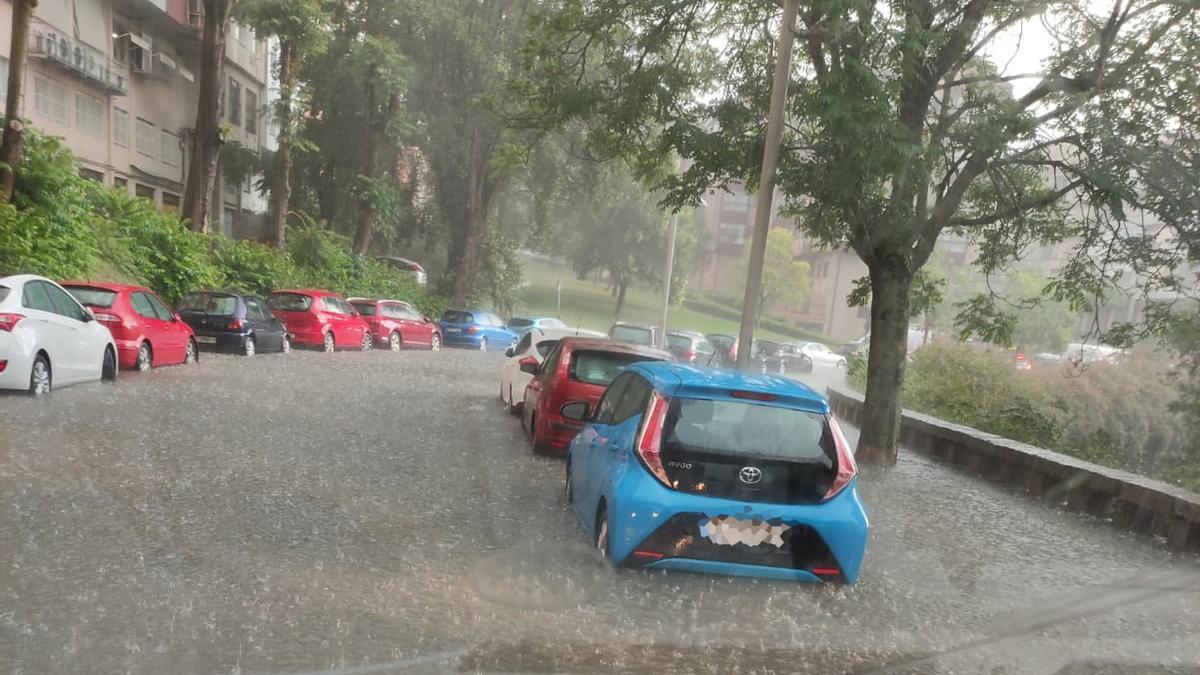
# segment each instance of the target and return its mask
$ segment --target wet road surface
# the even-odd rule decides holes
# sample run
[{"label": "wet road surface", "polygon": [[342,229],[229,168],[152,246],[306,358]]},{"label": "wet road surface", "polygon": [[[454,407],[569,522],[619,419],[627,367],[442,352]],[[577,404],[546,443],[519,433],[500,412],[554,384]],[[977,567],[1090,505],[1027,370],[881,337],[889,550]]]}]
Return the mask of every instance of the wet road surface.
[{"label": "wet road surface", "polygon": [[[124,375],[117,386],[91,385],[63,389],[44,400],[0,397],[0,673],[233,673],[498,671],[1007,673],[1200,672],[1200,564],[1149,538],[1121,533],[1102,522],[1062,511],[907,454],[893,470],[867,470],[860,483],[873,525],[862,580],[855,587],[817,586],[681,574],[609,571],[600,564],[563,504],[561,460],[532,456],[519,425],[497,402],[499,355],[463,351],[264,355],[248,359],[205,355],[199,365]],[[820,371],[810,378],[822,385],[840,375]]]}]

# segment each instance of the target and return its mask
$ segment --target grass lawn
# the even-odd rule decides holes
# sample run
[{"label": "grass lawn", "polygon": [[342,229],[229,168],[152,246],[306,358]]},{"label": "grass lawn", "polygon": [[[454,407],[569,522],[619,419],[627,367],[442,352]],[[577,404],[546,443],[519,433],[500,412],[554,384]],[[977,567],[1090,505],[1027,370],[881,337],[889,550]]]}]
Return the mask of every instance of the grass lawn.
[{"label": "grass lawn", "polygon": [[[555,267],[536,261],[528,261],[525,268],[526,286],[523,290],[523,297],[517,308],[517,313],[532,316],[555,316],[555,287],[558,280],[562,280],[562,312],[560,318],[569,325],[606,332],[615,320],[615,299],[603,284],[579,280],[569,266]],[[683,308],[671,307],[668,317],[668,327],[672,330],[695,330],[704,333],[722,333],[737,335],[738,322]],[[660,322],[661,296],[658,292],[640,288],[630,287],[619,319],[630,322],[656,325]],[[763,338],[791,341],[795,339],[766,330],[760,330],[755,333]]]}]

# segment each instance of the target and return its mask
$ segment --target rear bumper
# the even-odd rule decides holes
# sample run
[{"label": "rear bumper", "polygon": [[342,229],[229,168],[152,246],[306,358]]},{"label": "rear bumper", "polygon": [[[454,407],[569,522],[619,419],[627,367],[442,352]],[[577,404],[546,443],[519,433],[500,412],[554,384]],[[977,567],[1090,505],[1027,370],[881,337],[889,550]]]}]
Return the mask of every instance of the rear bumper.
[{"label": "rear bumper", "polygon": [[442,342],[447,346],[470,347],[477,349],[480,347],[482,336],[475,334],[453,333],[443,333]]},{"label": "rear bumper", "polygon": [[223,351],[243,351],[249,333],[233,333],[226,331],[216,331],[200,329],[193,329],[195,338],[200,349]]},{"label": "rear bumper", "polygon": [[325,336],[327,329],[323,327],[312,329],[307,328],[303,329],[296,329],[289,326],[289,336],[292,343],[298,345],[323,346]]},{"label": "rear bumper", "polygon": [[[852,584],[858,579],[865,554],[869,522],[857,492],[857,479],[831,500],[820,504],[798,505],[747,502],[682,493],[667,489],[639,465],[624,471],[609,500],[612,560],[616,563],[643,563],[650,567],[814,582],[822,578],[810,570],[834,565],[839,573],[830,576]],[[744,544],[718,546],[700,538],[698,530],[691,526],[671,541],[687,538],[688,546],[674,549],[662,545],[676,522],[692,522],[697,518],[711,518],[728,515],[743,520],[769,521],[789,526],[789,550]],[[640,560],[630,555],[644,544],[667,555],[659,560]]]},{"label": "rear bumper", "polygon": [[119,367],[125,369],[132,369],[136,368],[138,352],[143,339],[139,338],[130,340],[113,338],[116,346],[118,362]]},{"label": "rear bumper", "polygon": [[24,343],[12,333],[6,332],[0,332],[0,360],[5,362],[3,371],[0,371],[0,389],[8,389],[25,390],[29,388],[33,360],[35,352],[32,345]]}]

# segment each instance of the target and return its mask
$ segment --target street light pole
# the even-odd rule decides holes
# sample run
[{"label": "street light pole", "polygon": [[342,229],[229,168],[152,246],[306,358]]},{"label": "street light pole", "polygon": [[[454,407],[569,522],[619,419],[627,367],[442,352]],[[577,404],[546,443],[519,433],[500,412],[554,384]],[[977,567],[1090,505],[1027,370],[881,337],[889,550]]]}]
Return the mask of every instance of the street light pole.
[{"label": "street light pole", "polygon": [[660,327],[659,346],[666,349],[666,342],[667,324],[670,300],[671,284],[673,273],[674,257],[676,245],[676,239],[678,220],[678,210],[674,210],[671,217],[668,236],[666,264],[663,285],[663,296]]},{"label": "street light pole", "polygon": [[784,0],[783,16],[774,71],[770,104],[757,199],[754,225],[739,335],[736,366],[741,370],[749,370],[755,324],[759,311],[759,300],[766,243],[770,221],[784,110],[788,85],[791,55],[797,11],[797,0]]}]

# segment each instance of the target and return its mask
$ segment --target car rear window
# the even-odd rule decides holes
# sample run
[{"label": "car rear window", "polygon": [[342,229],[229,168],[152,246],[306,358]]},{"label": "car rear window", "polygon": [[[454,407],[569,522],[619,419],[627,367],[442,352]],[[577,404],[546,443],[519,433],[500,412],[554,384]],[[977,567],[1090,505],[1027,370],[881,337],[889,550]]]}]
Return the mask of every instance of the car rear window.
[{"label": "car rear window", "polygon": [[617,326],[612,327],[611,334],[612,339],[648,345],[652,344],[651,332],[649,329],[635,326]]},{"label": "car rear window", "polygon": [[361,316],[374,316],[377,312],[375,303],[360,302],[362,303],[351,303]]},{"label": "car rear window", "polygon": [[523,328],[528,327],[534,325],[534,321],[530,319],[524,318],[513,318],[508,321],[508,326],[516,328]]},{"label": "car rear window", "polygon": [[707,337],[708,341],[717,348],[723,350],[729,349],[733,343],[733,338],[728,336],[716,335],[711,335]]},{"label": "car rear window", "polygon": [[651,360],[658,360],[641,355],[592,350],[581,350],[572,354],[569,374],[571,378],[584,383],[607,386],[629,365],[633,363]]},{"label": "car rear window", "polygon": [[442,321],[447,323],[468,324],[474,323],[474,315],[470,312],[454,310],[448,310],[442,316]]},{"label": "car rear window", "polygon": [[691,338],[679,335],[667,335],[667,341],[668,347],[674,349],[683,350],[688,349],[691,345]]},{"label": "car rear window", "polygon": [[237,297],[225,294],[198,293],[185,296],[177,306],[177,311],[200,313],[217,316],[232,316],[237,311]]},{"label": "car rear window", "polygon": [[823,415],[794,409],[735,401],[676,398],[671,401],[664,427],[664,443],[677,449],[761,458],[818,463],[832,469],[836,455],[834,443],[827,421]]},{"label": "car rear window", "polygon": [[9,287],[4,286],[0,286],[0,301],[3,301],[7,297],[11,290]]},{"label": "car rear window", "polygon": [[[64,286],[64,288],[82,304],[88,306],[100,308],[111,308],[117,294],[113,291],[105,289],[87,286]],[[0,293],[0,301],[4,298]]]},{"label": "car rear window", "polygon": [[294,293],[277,293],[270,296],[268,300],[268,305],[272,310],[281,311],[292,311],[299,312],[308,311],[312,304],[312,298],[306,295]]}]

